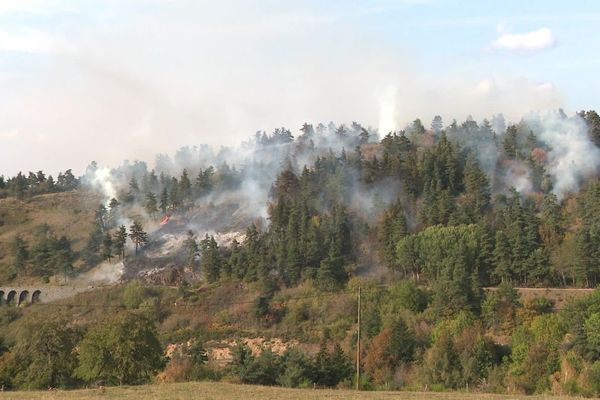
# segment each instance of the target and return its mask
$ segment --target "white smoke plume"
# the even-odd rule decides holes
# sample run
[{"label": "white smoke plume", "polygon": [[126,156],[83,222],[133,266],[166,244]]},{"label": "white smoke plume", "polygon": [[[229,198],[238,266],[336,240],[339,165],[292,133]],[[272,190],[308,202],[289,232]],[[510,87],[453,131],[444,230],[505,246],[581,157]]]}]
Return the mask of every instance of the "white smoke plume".
[{"label": "white smoke plume", "polygon": [[106,167],[101,167],[97,168],[88,168],[85,175],[82,177],[83,183],[103,194],[105,202],[109,202],[113,198],[117,198],[117,190],[115,178],[110,168]]},{"label": "white smoke plume", "polygon": [[578,115],[568,118],[553,112],[528,117],[528,123],[532,125],[538,138],[549,147],[547,170],[553,178],[553,191],[560,200],[569,193],[578,191],[582,181],[597,173],[600,168],[600,151],[587,134],[587,128],[584,120]]}]

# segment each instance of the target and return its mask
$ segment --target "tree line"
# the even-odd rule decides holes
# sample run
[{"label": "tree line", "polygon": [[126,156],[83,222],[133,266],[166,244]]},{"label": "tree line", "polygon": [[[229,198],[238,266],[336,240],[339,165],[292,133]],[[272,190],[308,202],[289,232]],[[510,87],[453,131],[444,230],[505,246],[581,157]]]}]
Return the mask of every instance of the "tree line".
[{"label": "tree line", "polygon": [[74,176],[70,168],[65,171],[59,173],[55,180],[52,175],[47,175],[41,170],[35,173],[30,171],[27,175],[20,172],[14,177],[6,177],[0,174],[0,198],[12,196],[20,200],[37,195],[70,191],[76,189],[80,183],[79,179]]}]

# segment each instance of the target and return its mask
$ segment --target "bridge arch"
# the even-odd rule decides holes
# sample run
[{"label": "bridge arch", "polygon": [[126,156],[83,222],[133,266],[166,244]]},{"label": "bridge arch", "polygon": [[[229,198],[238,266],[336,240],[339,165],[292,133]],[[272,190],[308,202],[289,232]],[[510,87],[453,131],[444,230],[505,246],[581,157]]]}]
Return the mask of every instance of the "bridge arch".
[{"label": "bridge arch", "polygon": [[10,290],[7,295],[6,299],[6,303],[9,304],[14,304],[17,293],[15,290]]},{"label": "bridge arch", "polygon": [[31,299],[31,303],[33,304],[38,303],[41,301],[41,297],[42,293],[40,290],[35,290],[32,294]]},{"label": "bridge arch", "polygon": [[25,304],[28,302],[29,298],[29,292],[28,290],[24,290],[20,292],[17,305]]}]

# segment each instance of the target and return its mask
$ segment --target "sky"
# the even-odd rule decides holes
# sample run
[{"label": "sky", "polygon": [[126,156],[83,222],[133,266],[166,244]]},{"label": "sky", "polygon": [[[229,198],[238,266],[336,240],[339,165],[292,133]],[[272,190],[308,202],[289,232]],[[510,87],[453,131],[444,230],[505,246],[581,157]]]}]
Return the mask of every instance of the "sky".
[{"label": "sky", "polygon": [[568,114],[583,109],[600,109],[600,40],[600,1],[567,1],[374,0],[370,1],[180,0],[0,0],[0,176],[41,169],[53,174],[69,168],[80,174],[93,159],[102,165],[116,166],[126,159],[152,161],[157,153],[171,153],[184,145],[236,145],[259,131],[284,126],[296,133],[303,122],[363,123],[385,132],[404,127],[417,117],[426,124],[438,113],[446,124],[472,116],[479,121],[501,112],[512,122],[531,112],[563,108]]}]

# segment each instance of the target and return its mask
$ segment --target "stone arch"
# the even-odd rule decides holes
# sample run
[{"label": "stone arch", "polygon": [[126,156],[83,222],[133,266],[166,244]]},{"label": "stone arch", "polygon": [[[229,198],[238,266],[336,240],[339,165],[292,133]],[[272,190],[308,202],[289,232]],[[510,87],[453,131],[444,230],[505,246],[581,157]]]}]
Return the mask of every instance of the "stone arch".
[{"label": "stone arch", "polygon": [[36,290],[32,293],[31,302],[32,304],[37,303],[38,303],[41,301],[41,297],[42,293],[40,290]]},{"label": "stone arch", "polygon": [[19,294],[18,301],[18,305],[25,304],[28,302],[29,298],[29,292],[28,290],[24,290]]},{"label": "stone arch", "polygon": [[8,304],[14,304],[15,300],[16,295],[17,297],[17,292],[14,290],[10,290],[7,295],[6,302]]}]

